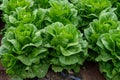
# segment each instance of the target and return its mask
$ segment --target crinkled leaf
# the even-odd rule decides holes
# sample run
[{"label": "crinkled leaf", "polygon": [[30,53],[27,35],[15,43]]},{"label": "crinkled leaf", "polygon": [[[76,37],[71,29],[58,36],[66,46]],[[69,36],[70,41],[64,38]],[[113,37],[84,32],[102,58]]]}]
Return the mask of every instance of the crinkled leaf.
[{"label": "crinkled leaf", "polygon": [[16,62],[17,60],[15,56],[11,54],[7,53],[3,53],[5,54],[1,57],[4,57],[1,59],[3,66],[7,67],[5,68],[12,67],[16,64]]},{"label": "crinkled leaf", "polygon": [[45,77],[46,73],[47,74],[49,66],[49,64],[45,63],[44,64],[34,65],[32,66],[33,70],[33,71],[36,75],[37,77],[41,78]]},{"label": "crinkled leaf", "polygon": [[59,66],[52,65],[52,70],[55,72],[62,72],[63,68]]},{"label": "crinkled leaf", "polygon": [[23,55],[22,56],[18,56],[17,59],[19,59],[22,63],[26,65],[30,65],[35,62],[39,60],[39,58],[29,57],[28,55],[28,57]]},{"label": "crinkled leaf", "polygon": [[[69,56],[80,52],[80,46],[79,48],[77,47],[71,47],[71,49],[67,49],[69,50],[62,48],[64,47],[60,47],[60,49],[63,55],[65,56]],[[73,49],[72,50],[72,48],[73,48]],[[77,51],[76,52],[76,50],[77,50]]]},{"label": "crinkled leaf", "polygon": [[66,56],[60,56],[59,59],[62,64],[69,65],[74,64],[78,62],[78,55],[73,55],[69,56],[68,57]]}]

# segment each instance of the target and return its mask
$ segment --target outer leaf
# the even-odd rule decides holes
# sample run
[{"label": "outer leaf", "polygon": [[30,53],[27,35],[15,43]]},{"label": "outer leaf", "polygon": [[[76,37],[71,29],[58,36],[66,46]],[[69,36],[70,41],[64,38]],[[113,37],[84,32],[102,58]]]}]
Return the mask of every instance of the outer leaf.
[{"label": "outer leaf", "polygon": [[67,56],[63,57],[65,56],[60,56],[59,59],[62,64],[69,65],[77,63],[79,58],[78,55],[71,55],[73,56],[65,57]]},{"label": "outer leaf", "polygon": [[55,72],[62,72],[63,68],[59,66],[52,65],[52,70]]},{"label": "outer leaf", "polygon": [[37,77],[41,78],[45,77],[46,73],[47,74],[49,66],[49,64],[45,63],[44,64],[38,65],[34,65],[32,66],[33,70]]}]

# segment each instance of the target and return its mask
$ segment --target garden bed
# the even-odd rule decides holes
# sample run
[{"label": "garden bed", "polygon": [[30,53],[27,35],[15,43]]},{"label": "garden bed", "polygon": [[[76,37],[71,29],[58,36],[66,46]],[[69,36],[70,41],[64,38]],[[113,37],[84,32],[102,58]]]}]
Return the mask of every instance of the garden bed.
[{"label": "garden bed", "polygon": [[[106,80],[119,80],[120,76],[120,64],[118,63],[120,60],[120,17],[119,12],[120,4],[119,0],[111,1],[113,0],[54,0],[4,0],[3,2],[0,0],[1,4],[0,8],[2,16],[1,16],[5,23],[0,20],[0,30],[4,29],[2,32],[2,35],[0,35],[0,41],[2,41],[0,48],[0,80],[57,80]],[[5,24],[5,28],[4,27]]]},{"label": "garden bed", "polygon": [[[83,65],[79,73],[75,74],[75,76],[72,72],[71,75],[73,75],[80,79],[85,80],[104,80],[106,79],[102,76],[104,75],[100,73],[99,68],[97,63],[93,62],[88,62],[86,61]],[[64,76],[60,73],[56,73],[54,72],[50,69],[47,74],[45,78],[41,79],[42,80],[73,80],[68,77],[69,76]],[[5,74],[5,70],[2,66],[0,62],[0,80],[10,80],[10,79],[6,73]],[[0,24],[0,30],[2,30],[4,26],[4,23],[0,20],[1,21]],[[28,80],[40,80],[38,79],[34,79],[36,78],[32,79],[25,79]],[[0,35],[0,41],[2,39],[2,35]]]}]

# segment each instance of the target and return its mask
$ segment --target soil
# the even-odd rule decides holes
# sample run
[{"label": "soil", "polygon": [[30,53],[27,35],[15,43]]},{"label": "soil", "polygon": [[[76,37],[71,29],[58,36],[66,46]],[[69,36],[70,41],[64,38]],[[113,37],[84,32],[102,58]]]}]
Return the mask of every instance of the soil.
[{"label": "soil", "polygon": [[82,80],[105,80],[104,76],[103,75],[99,70],[98,63],[92,62],[85,62],[84,65],[81,70],[79,75],[81,76]]},{"label": "soil", "polygon": [[[85,62],[81,69],[82,70],[78,73],[74,75],[82,80],[105,80],[104,76],[100,73],[99,68],[97,63],[93,62]],[[49,70],[48,73],[45,78],[41,79],[35,79],[37,78],[31,79],[25,79],[28,80],[73,80],[67,77],[64,77],[60,74],[62,73],[56,73],[51,70]],[[3,68],[1,64],[0,65],[0,80],[10,80],[9,76],[5,73],[5,69]],[[4,23],[3,22],[2,23],[0,19],[0,30],[4,27]],[[2,37],[0,34],[0,42]]]}]

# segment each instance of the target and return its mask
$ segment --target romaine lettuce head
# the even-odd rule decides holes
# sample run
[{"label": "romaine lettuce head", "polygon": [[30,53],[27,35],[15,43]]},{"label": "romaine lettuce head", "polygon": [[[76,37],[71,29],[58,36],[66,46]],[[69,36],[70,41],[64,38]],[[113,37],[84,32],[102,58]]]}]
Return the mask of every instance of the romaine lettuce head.
[{"label": "romaine lettuce head", "polygon": [[[66,69],[68,70],[73,69],[75,68],[73,66],[77,65],[76,66],[76,67],[82,64],[83,64],[84,61],[87,57],[88,56],[87,51],[87,45],[88,45],[86,41],[84,40],[83,39],[82,34],[78,31],[76,27],[71,24],[65,25],[61,24],[63,23],[58,22],[54,23],[46,27],[45,28],[44,33],[46,36],[44,37],[48,37],[45,39],[49,39],[46,46],[50,48],[51,49],[50,56],[52,57],[51,59],[51,63],[53,67],[52,67],[55,72],[58,66],[58,70],[60,67],[60,71],[64,69]],[[69,66],[72,66],[70,68]],[[68,68],[68,69],[67,68],[68,65]]]},{"label": "romaine lettuce head", "polygon": [[114,9],[111,9],[110,11],[106,9],[105,11],[104,9],[103,13],[102,11],[99,17],[99,19],[92,20],[94,21],[90,23],[88,29],[87,27],[84,31],[85,36],[89,43],[89,48],[95,50],[96,50],[96,43],[98,39],[102,34],[107,33],[111,30],[115,29],[119,29],[120,27],[120,23],[115,13],[114,14]]},{"label": "romaine lettuce head", "polygon": [[53,23],[54,22],[60,22],[64,24],[64,25],[69,24],[74,24],[76,27],[78,25],[78,21],[77,12],[78,14],[77,10],[76,10],[74,5],[69,2],[67,1],[69,0],[55,0],[57,1],[53,0],[50,0],[49,2],[51,7],[50,8],[49,12],[48,13],[49,18],[48,16],[49,20],[50,18],[49,22]]},{"label": "romaine lettuce head", "polygon": [[15,9],[19,7],[23,7],[27,9],[30,9],[33,5],[34,1],[32,0],[3,0],[2,5],[1,4],[0,8],[3,12],[7,14],[11,14],[11,12],[15,10]]},{"label": "romaine lettuce head", "polygon": [[109,79],[108,80],[110,79],[111,80],[119,80],[120,72],[120,62],[119,64],[120,58],[120,51],[119,53],[120,47],[120,30],[110,30],[109,33],[102,34],[99,38],[97,42],[97,46],[99,47],[99,52],[98,50],[99,54],[98,57],[96,59],[97,63],[98,61],[100,65],[100,69],[104,74],[105,72],[105,76]]},{"label": "romaine lettuce head", "polygon": [[0,58],[1,62],[6,69],[6,73],[8,73],[13,78],[20,79],[18,78],[22,79],[38,77],[41,78],[45,76],[48,70],[49,66],[49,64],[47,60],[47,55],[49,54],[48,50],[44,47],[43,48],[42,41],[40,30],[39,32],[33,24],[20,24],[19,26],[15,28],[16,27],[11,27],[7,29],[1,43],[0,50]]},{"label": "romaine lettuce head", "polygon": [[111,2],[108,0],[70,0],[76,7],[78,11],[78,16],[81,18],[80,27],[87,27],[90,22],[94,19],[98,18],[100,13],[102,13],[100,12],[109,7],[111,7]]}]

